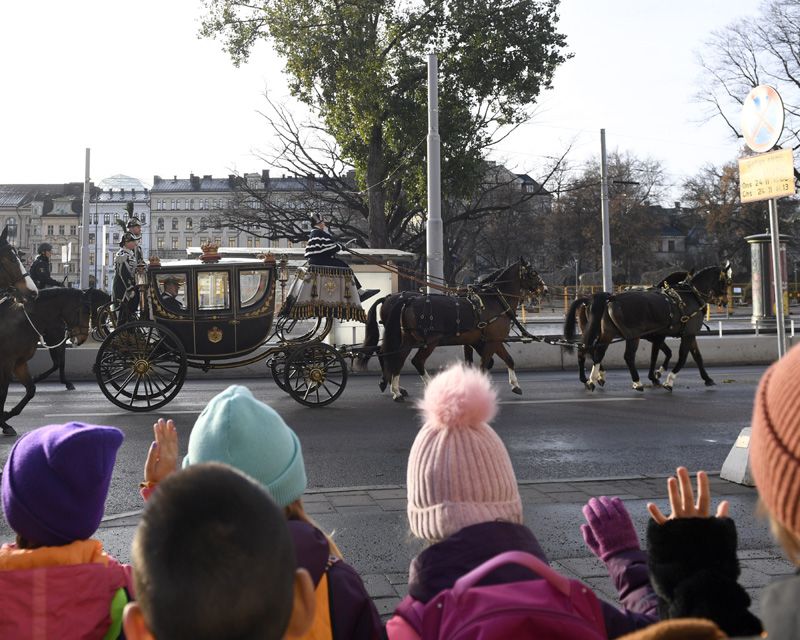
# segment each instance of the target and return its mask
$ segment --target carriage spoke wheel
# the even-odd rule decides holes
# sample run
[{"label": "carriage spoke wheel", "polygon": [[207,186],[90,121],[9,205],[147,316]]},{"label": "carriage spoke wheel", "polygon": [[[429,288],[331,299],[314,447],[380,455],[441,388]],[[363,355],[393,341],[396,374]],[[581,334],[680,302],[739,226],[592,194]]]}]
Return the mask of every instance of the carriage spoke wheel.
[{"label": "carriage spoke wheel", "polygon": [[288,392],[288,387],[286,386],[285,375],[287,355],[286,351],[280,351],[269,360],[268,364],[272,376],[275,382],[282,391]]},{"label": "carriage spoke wheel", "polygon": [[99,341],[105,340],[112,331],[116,328],[115,313],[110,309],[110,305],[106,305],[100,309],[97,315],[96,324],[93,333],[93,337]]},{"label": "carriage spoke wheel", "polygon": [[104,340],[99,349],[95,365],[95,373],[99,386],[106,397],[117,406],[135,412],[151,411],[164,406],[175,397],[180,390],[186,377],[187,361],[184,347],[173,332],[152,322],[137,321],[128,323],[114,331]]},{"label": "carriage spoke wheel", "polygon": [[287,392],[299,403],[312,407],[320,407],[334,402],[343,392],[347,382],[348,372],[346,363],[341,354],[329,345],[322,343],[315,343],[297,348],[291,352],[286,359],[284,378]]}]

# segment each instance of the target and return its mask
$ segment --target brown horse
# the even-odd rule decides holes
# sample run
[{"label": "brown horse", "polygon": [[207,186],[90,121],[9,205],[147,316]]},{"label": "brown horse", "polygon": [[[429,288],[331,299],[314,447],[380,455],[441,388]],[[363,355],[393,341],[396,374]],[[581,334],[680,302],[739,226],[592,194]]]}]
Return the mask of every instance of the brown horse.
[{"label": "brown horse", "polygon": [[38,292],[37,288],[29,274],[22,265],[16,250],[7,240],[8,230],[7,225],[0,234],[0,289],[14,288],[27,297],[35,297]]},{"label": "brown horse", "polygon": [[[66,334],[78,345],[84,343],[89,334],[90,303],[83,291],[67,288],[54,288],[41,290],[36,299],[24,304],[12,301],[0,310],[0,344],[5,345],[0,355],[0,420],[3,435],[16,435],[16,431],[6,421],[19,414],[35,394],[35,385],[28,368],[28,362],[36,352],[37,344],[46,335],[58,335],[60,341]],[[25,386],[25,394],[18,404],[8,412],[4,411],[8,390],[13,375]]]},{"label": "brown horse", "polygon": [[[368,313],[365,341],[358,360],[363,368],[377,348],[384,382],[390,381],[393,400],[402,401],[404,394],[399,385],[399,373],[412,348],[419,349],[412,362],[420,376],[427,382],[429,376],[424,363],[437,346],[454,345],[469,345],[475,347],[481,357],[481,365],[484,369],[495,353],[506,363],[509,371],[509,383],[515,393],[522,394],[514,369],[514,362],[504,345],[516,316],[516,309],[524,294],[546,291],[546,285],[525,260],[521,259],[508,267],[498,271],[476,285],[464,295],[421,295],[415,292],[404,292],[386,297],[375,302]],[[378,349],[379,333],[377,318],[377,306],[382,303],[381,320],[384,325],[383,345]]]},{"label": "brown horse", "polygon": [[706,385],[710,386],[714,384],[704,367],[696,338],[703,325],[703,313],[709,303],[726,304],[727,288],[731,280],[730,263],[720,266],[707,267],[673,287],[660,290],[628,291],[613,295],[606,300],[599,300],[590,310],[590,323],[582,340],[594,363],[589,379],[592,384],[598,380],[600,366],[607,347],[613,340],[620,338],[626,341],[625,360],[629,368],[634,385],[640,380],[635,365],[635,351],[633,340],[641,337],[654,338],[679,337],[681,341],[677,363],[667,377],[664,388],[671,391],[677,374],[683,367],[690,352],[695,360]]}]

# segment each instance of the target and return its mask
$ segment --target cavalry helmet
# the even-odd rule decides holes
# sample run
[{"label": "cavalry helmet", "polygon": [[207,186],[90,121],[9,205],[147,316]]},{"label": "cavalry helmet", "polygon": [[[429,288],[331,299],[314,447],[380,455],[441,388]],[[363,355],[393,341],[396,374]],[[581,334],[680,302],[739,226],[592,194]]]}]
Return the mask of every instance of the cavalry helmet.
[{"label": "cavalry helmet", "polygon": [[137,218],[133,217],[127,223],[126,227],[129,231],[130,230],[135,227],[141,227],[141,223]]},{"label": "cavalry helmet", "polygon": [[51,244],[46,242],[44,242],[39,245],[38,249],[38,253],[40,254],[44,254],[46,252],[52,252],[53,248]]},{"label": "cavalry helmet", "polygon": [[129,232],[125,232],[122,236],[120,240],[119,246],[123,248],[125,244],[130,241],[137,241],[138,237],[133,234]]}]

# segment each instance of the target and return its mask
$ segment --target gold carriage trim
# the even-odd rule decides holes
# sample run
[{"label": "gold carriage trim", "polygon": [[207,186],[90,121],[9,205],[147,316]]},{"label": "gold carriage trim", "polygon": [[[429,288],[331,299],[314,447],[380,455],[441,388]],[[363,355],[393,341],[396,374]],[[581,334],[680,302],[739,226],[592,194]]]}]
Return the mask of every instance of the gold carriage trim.
[{"label": "gold carriage trim", "polygon": [[[303,304],[292,304],[285,314],[281,310],[281,315],[285,315],[294,319],[307,319],[315,317],[329,317],[345,321],[356,321],[366,323],[366,313],[360,306],[348,305],[347,304],[335,305],[305,303]],[[284,305],[285,310],[288,305]]]},{"label": "gold carriage trim", "polygon": [[353,280],[353,272],[348,268],[310,265],[304,269],[298,269],[295,279],[288,289],[285,302],[278,315],[295,319],[305,319],[315,317],[327,317],[341,320],[366,322],[366,315],[361,306]]}]

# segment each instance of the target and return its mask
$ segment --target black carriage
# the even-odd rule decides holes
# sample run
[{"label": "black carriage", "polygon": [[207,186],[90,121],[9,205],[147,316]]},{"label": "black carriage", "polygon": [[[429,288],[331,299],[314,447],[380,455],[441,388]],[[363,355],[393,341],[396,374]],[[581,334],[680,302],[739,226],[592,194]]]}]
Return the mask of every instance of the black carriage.
[{"label": "black carriage", "polygon": [[179,393],[189,367],[210,370],[245,366],[262,361],[266,363],[277,385],[300,403],[314,407],[330,404],[340,396],[347,382],[348,368],[342,353],[323,341],[332,328],[335,311],[316,308],[310,313],[288,313],[288,305],[273,325],[278,268],[271,254],[260,258],[223,258],[213,252],[197,260],[183,260],[141,267],[136,277],[141,293],[140,319],[110,329],[99,349],[95,365],[95,373],[99,386],[107,398],[118,406],[131,411],[151,411],[164,406]]}]

